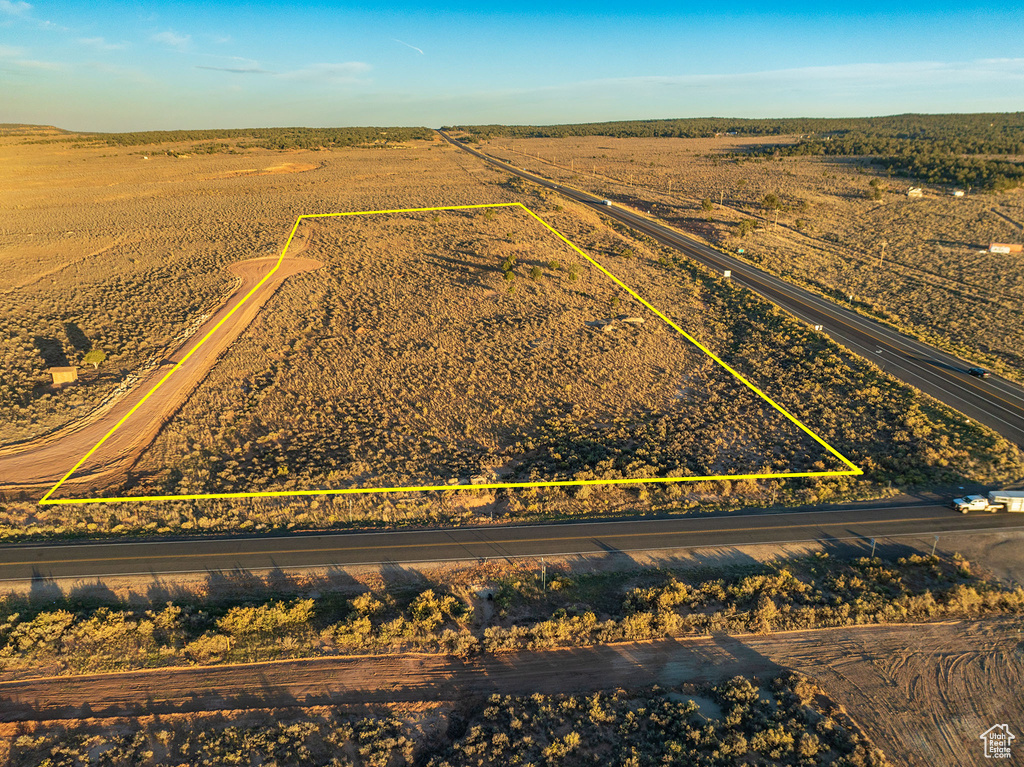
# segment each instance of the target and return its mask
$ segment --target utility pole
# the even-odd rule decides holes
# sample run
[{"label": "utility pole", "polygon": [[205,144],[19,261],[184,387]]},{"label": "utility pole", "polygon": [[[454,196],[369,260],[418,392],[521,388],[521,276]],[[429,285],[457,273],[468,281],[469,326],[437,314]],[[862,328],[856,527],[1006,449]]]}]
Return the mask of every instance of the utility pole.
[{"label": "utility pole", "polygon": [[542,591],[546,593],[546,564],[544,558],[541,558],[542,580]]},{"label": "utility pole", "polygon": [[777,228],[778,216],[778,209],[776,209],[775,212],[775,217],[774,221],[773,228]]},{"label": "utility pole", "polygon": [[720,190],[720,206],[724,206],[724,190]]},{"label": "utility pole", "polygon": [[881,267],[884,258],[884,254],[887,244],[887,240],[882,240],[881,243],[880,253],[879,257],[878,266]]}]

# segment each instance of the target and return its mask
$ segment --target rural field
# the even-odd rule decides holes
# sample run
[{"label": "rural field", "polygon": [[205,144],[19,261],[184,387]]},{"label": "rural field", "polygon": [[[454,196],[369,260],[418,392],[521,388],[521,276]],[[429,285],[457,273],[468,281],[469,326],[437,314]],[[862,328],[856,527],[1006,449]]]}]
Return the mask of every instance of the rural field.
[{"label": "rural field", "polygon": [[[306,253],[326,263],[324,268],[290,280],[198,389],[134,469],[131,493],[148,494],[329,487],[400,486],[709,475],[842,469],[842,464],[521,208],[365,216],[309,221]],[[543,203],[555,228],[602,233],[584,238],[589,251],[612,261],[616,274],[688,328],[704,310],[696,296],[677,294],[678,282],[642,257],[622,257],[627,244],[583,209],[559,210]]]},{"label": "rural field", "polygon": [[[145,502],[117,506],[39,507],[23,496],[25,482],[0,507],[0,534],[7,538],[46,534],[332,527],[525,519],[827,501],[883,496],[895,487],[1006,482],[1021,477],[1024,461],[1020,450],[703,268],[581,205],[494,170],[449,146],[423,139],[325,150],[255,146],[239,138],[201,144],[131,134],[106,142],[61,136],[3,138],[4,172],[28,181],[3,187],[12,213],[2,233],[7,284],[2,295],[4,378],[0,469],[33,477],[39,494],[61,477],[113,424],[275,263],[299,214],[522,202],[865,471],[864,477],[762,482],[742,480],[661,486],[411,493],[359,499]],[[840,462],[518,206],[487,209],[305,219],[298,227],[281,274],[182,369],[60,488],[58,496],[181,494],[510,481],[611,479],[840,469]],[[107,355],[97,366],[83,365],[80,385],[54,392],[45,371],[98,350]]]},{"label": "rural field", "polygon": [[[449,150],[423,140],[376,150],[307,151],[232,148],[236,153],[194,154],[192,142],[138,148],[76,142],[74,138],[42,139],[19,135],[0,138],[0,195],[5,211],[0,237],[4,267],[0,280],[0,322],[4,323],[2,352],[5,375],[0,391],[0,431],[4,445],[38,438],[78,418],[114,390],[126,378],[157,359],[203,321],[233,289],[236,279],[225,267],[241,260],[278,255],[298,214],[343,210],[493,201],[494,189],[471,180],[489,173]],[[44,389],[46,367],[80,363],[91,349],[103,350],[108,358],[95,372],[88,364],[82,376],[87,384],[55,397]]]},{"label": "rural field", "polygon": [[[186,753],[215,765],[245,750],[271,755],[281,764],[330,764],[331,749],[342,749],[352,764],[500,764],[521,752],[538,764],[660,764],[669,755],[709,764],[735,764],[737,759],[769,764],[979,764],[976,737],[994,721],[1018,721],[1024,665],[1018,632],[1024,592],[986,568],[1005,559],[1001,549],[1020,540],[996,534],[974,549],[972,562],[955,553],[932,556],[891,541],[873,558],[855,545],[808,544],[782,553],[775,547],[742,547],[652,563],[553,560],[544,581],[536,561],[453,564],[410,570],[388,567],[304,574],[213,573],[192,585],[140,579],[129,585],[82,584],[70,589],[35,587],[31,595],[9,593],[0,602],[0,716],[8,763],[35,764],[45,753],[61,765],[101,752],[140,764],[161,763]],[[1021,578],[1020,560],[1011,556],[1010,579]]]},{"label": "rural field", "polygon": [[[1024,321],[1024,255],[986,252],[991,242],[1024,242],[1024,198],[1019,189],[997,192],[975,190],[958,199],[950,194],[955,185],[929,184],[890,175],[882,162],[870,157],[772,154],[773,148],[797,145],[800,136],[689,138],[623,138],[608,136],[572,136],[563,138],[493,138],[481,140],[480,147],[496,157],[644,210],[684,231],[734,252],[739,248],[751,263],[844,303],[936,345],[992,367],[1016,381],[1024,380]],[[910,186],[924,186],[924,198],[907,198]]]}]

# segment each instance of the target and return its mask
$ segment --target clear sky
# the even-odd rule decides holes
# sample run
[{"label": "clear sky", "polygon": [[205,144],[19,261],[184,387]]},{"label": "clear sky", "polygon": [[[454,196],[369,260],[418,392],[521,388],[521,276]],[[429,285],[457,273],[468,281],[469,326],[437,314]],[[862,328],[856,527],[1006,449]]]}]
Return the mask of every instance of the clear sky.
[{"label": "clear sky", "polygon": [[111,131],[220,127],[477,124],[494,122],[527,124],[701,116],[770,117],[797,116],[857,116],[917,112],[1024,111],[1024,14],[1018,2],[835,1],[783,5],[769,2],[540,2],[525,0],[497,5],[394,0],[365,4],[318,2],[73,2],[0,0],[0,122],[46,123],[69,129]]}]

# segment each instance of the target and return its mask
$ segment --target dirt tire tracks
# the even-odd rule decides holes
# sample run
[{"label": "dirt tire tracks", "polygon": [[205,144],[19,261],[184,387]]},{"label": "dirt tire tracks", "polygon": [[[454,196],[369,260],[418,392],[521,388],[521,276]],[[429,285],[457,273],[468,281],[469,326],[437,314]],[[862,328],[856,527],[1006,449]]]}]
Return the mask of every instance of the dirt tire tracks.
[{"label": "dirt tire tracks", "polygon": [[956,765],[985,763],[977,736],[992,724],[1004,721],[1024,726],[1024,701],[1018,693],[1024,683],[1024,661],[1019,634],[1021,618],[1001,617],[983,620],[911,625],[874,625],[789,632],[767,635],[695,637],[487,656],[471,659],[411,653],[383,656],[326,657],[228,666],[170,668],[119,673],[52,677],[0,682],[0,721],[72,718],[271,707],[406,701],[449,701],[471,696],[568,692],[719,681],[740,673],[771,679],[792,668],[816,679],[828,697],[841,705],[896,765]]},{"label": "dirt tire tracks", "polygon": [[[99,482],[108,483],[113,477],[126,471],[156,436],[162,426],[206,375],[221,355],[255,318],[264,305],[290,276],[322,267],[322,262],[298,257],[308,246],[307,236],[297,236],[284,259],[268,280],[246,299],[279,260],[277,256],[252,259],[232,264],[228,268],[239,279],[235,290],[209,318],[165,360],[177,364],[203,339],[212,332],[202,346],[170,376],[76,473],[67,485],[76,485],[79,492],[86,486]],[[153,389],[168,371],[166,364],[157,366],[146,373],[132,389],[103,408],[38,440],[0,452],[0,490],[28,490],[37,497],[57,481]],[[144,428],[132,428],[133,424],[144,424]],[[229,315],[229,319],[216,328]]]}]

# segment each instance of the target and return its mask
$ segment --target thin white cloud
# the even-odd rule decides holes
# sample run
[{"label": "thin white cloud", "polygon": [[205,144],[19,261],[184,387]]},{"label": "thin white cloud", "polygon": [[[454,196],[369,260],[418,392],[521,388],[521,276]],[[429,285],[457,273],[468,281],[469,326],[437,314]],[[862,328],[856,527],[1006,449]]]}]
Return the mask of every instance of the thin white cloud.
[{"label": "thin white cloud", "polygon": [[392,38],[393,41],[398,43],[411,49],[418,52],[419,54],[424,55],[424,51],[417,47],[409,44],[403,41],[398,39]]},{"label": "thin white cloud", "polygon": [[1012,79],[1024,78],[1024,58],[982,59],[964,62],[919,61],[915,62],[871,63],[809,67],[728,74],[710,74],[667,76],[646,76],[588,81],[579,85],[637,85],[693,87],[730,87],[796,84],[817,85],[831,83],[871,88],[888,85],[903,86],[918,83],[949,84],[975,81],[979,78],[1001,77]]},{"label": "thin white cloud", "polygon": [[18,16],[22,17],[27,15],[31,10],[33,6],[29,3],[18,0],[11,2],[11,0],[0,0],[0,12],[13,16]]},{"label": "thin white cloud", "polygon": [[347,62],[343,63],[324,63],[314,64],[302,69],[281,73],[279,77],[290,80],[317,82],[342,83],[350,83],[359,81],[359,75],[366,73],[372,68],[369,64],[362,62]]},{"label": "thin white cloud", "polygon": [[140,84],[151,85],[157,85],[158,81],[141,70],[133,67],[125,67],[102,62],[89,61],[84,63],[82,67],[107,75],[114,76]]},{"label": "thin white cloud", "polygon": [[277,74],[261,68],[257,66],[229,67],[221,67],[202,65],[196,65],[196,69],[225,72],[235,74]]},{"label": "thin white cloud", "polygon": [[109,43],[102,37],[95,37],[93,38],[79,38],[78,42],[84,45],[100,50],[105,51],[122,50],[128,47],[128,43],[124,42],[118,43]]},{"label": "thin white cloud", "polygon": [[181,50],[185,49],[191,41],[191,35],[180,35],[172,30],[167,30],[153,35],[151,39],[156,42]]},{"label": "thin white cloud", "polygon": [[25,53],[25,49],[19,47],[0,45],[0,57],[14,57],[23,55]]},{"label": "thin white cloud", "polygon": [[54,62],[35,60],[15,59],[8,62],[22,69],[33,70],[56,71],[64,69],[62,64]]}]

